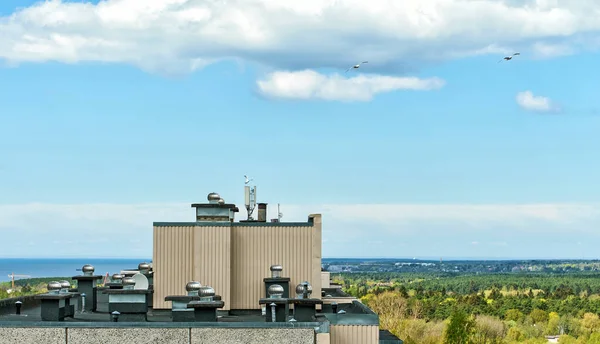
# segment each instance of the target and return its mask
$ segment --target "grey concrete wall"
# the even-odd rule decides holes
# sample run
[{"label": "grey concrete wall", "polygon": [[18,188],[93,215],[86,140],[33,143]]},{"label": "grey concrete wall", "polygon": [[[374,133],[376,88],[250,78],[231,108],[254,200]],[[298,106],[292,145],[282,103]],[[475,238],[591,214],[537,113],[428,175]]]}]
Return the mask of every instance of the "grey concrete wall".
[{"label": "grey concrete wall", "polygon": [[0,327],[0,344],[40,343],[49,344],[66,344],[66,328],[22,328]]},{"label": "grey concrete wall", "polygon": [[191,340],[190,344],[219,343],[228,344],[252,344],[256,343],[265,344],[315,344],[315,333],[313,329],[262,329],[258,328],[252,329],[237,329],[215,328],[193,328],[191,331]]},{"label": "grey concrete wall", "polygon": [[55,344],[104,344],[119,343],[138,344],[145,343],[201,344],[208,343],[233,344],[315,344],[315,331],[311,328],[135,328],[131,327],[115,328],[106,328],[96,327],[92,328],[34,327],[0,327],[0,344],[34,343]]},{"label": "grey concrete wall", "polygon": [[68,344],[91,344],[120,343],[137,344],[156,343],[189,344],[190,340],[189,336],[190,332],[190,328],[69,328],[67,334]]}]

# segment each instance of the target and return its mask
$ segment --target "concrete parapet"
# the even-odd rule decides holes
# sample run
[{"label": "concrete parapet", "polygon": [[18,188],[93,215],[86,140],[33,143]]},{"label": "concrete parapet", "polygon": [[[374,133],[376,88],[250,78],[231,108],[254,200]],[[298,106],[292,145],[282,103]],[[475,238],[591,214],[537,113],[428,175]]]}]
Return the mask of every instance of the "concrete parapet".
[{"label": "concrete parapet", "polygon": [[211,343],[230,344],[252,343],[271,344],[315,344],[315,333],[313,329],[301,328],[296,329],[284,328],[277,329],[273,328],[239,328],[235,329],[215,328],[191,328],[191,344]]},{"label": "concrete parapet", "polygon": [[0,344],[31,343],[58,344],[66,344],[66,328],[28,328],[6,327],[0,327]]},{"label": "concrete parapet", "polygon": [[163,327],[156,323],[146,326],[128,324],[124,326],[113,324],[103,326],[99,323],[78,326],[59,326],[47,324],[42,327],[25,326],[21,327],[0,327],[0,344],[27,343],[67,344],[120,344],[124,342],[132,344],[147,343],[197,344],[204,343],[237,344],[253,343],[270,344],[315,344],[315,327],[309,327],[293,328],[284,323],[282,327],[258,327],[257,324],[247,325],[237,324],[230,326],[225,325],[201,327],[174,327],[172,323]]}]

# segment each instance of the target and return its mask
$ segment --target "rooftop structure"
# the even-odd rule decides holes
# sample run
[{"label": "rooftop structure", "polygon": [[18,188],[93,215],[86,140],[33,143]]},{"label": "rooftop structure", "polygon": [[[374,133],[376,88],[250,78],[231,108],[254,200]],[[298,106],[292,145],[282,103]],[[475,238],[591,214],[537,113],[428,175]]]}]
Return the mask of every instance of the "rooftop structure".
[{"label": "rooftop structure", "polygon": [[321,214],[310,214],[306,222],[267,222],[267,203],[258,203],[258,215],[255,221],[251,216],[245,221],[234,222],[234,214],[240,210],[233,204],[227,204],[215,191],[208,194],[208,203],[194,203],[195,219],[189,222],[153,222],[153,261],[140,263],[137,269],[124,268],[114,272],[108,283],[103,283],[103,276],[94,275],[94,266],[86,265],[81,268],[82,275],[71,277],[78,284],[73,289],[69,281],[49,282],[47,294],[0,302],[0,342],[37,342],[40,338],[55,343],[120,343],[125,338],[134,342],[193,343],[215,342],[222,343],[378,344],[403,342],[388,332],[379,330],[379,317],[366,306],[329,282],[329,272],[321,272]]},{"label": "rooftop structure", "polygon": [[223,198],[219,194],[212,192],[207,195],[208,203],[196,203],[191,205],[196,211],[196,222],[233,222],[235,213],[239,212],[239,208],[234,205],[236,204],[226,204]]}]

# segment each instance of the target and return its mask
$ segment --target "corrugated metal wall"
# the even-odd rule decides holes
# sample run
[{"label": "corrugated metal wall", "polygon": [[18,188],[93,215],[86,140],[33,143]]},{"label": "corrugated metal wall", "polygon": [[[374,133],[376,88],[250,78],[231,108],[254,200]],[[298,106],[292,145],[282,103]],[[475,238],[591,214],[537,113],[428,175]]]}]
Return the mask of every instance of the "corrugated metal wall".
[{"label": "corrugated metal wall", "polygon": [[188,281],[192,280],[193,272],[193,247],[194,243],[193,236],[193,227],[189,226],[181,227],[167,226],[169,227],[154,227],[153,234],[153,257],[154,287],[153,304],[154,308],[171,308],[170,302],[164,302],[165,296],[172,295],[186,295],[185,286]]},{"label": "corrugated metal wall", "polygon": [[[232,228],[231,293],[231,309],[260,309],[258,300],[265,296],[265,292],[263,278],[270,277],[270,266],[274,264],[281,264],[284,269],[282,273],[283,277],[290,277],[290,288],[293,292],[296,285],[305,280],[309,281],[313,287],[313,295],[320,298],[321,288],[320,272],[321,268],[320,255],[320,245],[315,248],[314,241],[321,242],[320,227],[317,231],[315,227],[277,227],[273,226],[253,227],[236,226]],[[313,258],[317,255],[318,250],[318,265]]]},{"label": "corrugated metal wall", "polygon": [[[308,219],[312,219],[313,225],[313,249],[311,253],[312,257],[313,267],[313,271],[312,278],[309,280],[313,287],[313,292],[312,296],[316,298],[321,298],[321,275],[322,253],[322,216],[319,214],[310,214]],[[316,308],[320,309],[320,305]]]},{"label": "corrugated metal wall", "polygon": [[331,280],[330,272],[321,271],[321,284],[322,288],[330,288],[330,278]]},{"label": "corrugated metal wall", "polygon": [[194,235],[194,279],[198,281],[203,285],[208,285],[214,288],[216,294],[221,296],[225,304],[222,310],[229,310],[230,302],[230,295],[231,257],[230,253],[231,241],[231,227],[227,226],[196,226],[193,231]]},{"label": "corrugated metal wall", "polygon": [[297,284],[305,280],[311,282],[314,297],[321,297],[321,215],[311,215],[313,226],[274,225],[256,226],[235,225],[202,226],[154,226],[153,268],[155,273],[154,282],[154,309],[167,309],[171,307],[170,302],[163,301],[166,295],[186,295],[185,284],[194,279],[203,284],[212,286],[225,303],[223,310],[236,309],[260,309],[259,298],[264,297],[264,285],[263,278],[271,276],[269,268],[272,264],[283,264],[283,277],[291,277],[290,289],[293,290]]},{"label": "corrugated metal wall", "polygon": [[379,340],[379,326],[375,325],[332,325],[330,328],[330,344],[378,344]]}]

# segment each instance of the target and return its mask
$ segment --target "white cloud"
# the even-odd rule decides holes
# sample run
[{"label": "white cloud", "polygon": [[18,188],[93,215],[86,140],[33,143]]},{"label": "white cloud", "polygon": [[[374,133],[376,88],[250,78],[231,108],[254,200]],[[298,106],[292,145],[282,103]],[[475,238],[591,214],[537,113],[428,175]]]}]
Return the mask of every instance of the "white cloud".
[{"label": "white cloud", "polygon": [[407,0],[403,1],[313,0],[104,0],[97,3],[50,1],[36,3],[0,19],[0,56],[11,64],[27,61],[58,61],[70,63],[89,61],[127,63],[148,70],[172,73],[188,72],[219,60],[236,59],[257,62],[277,69],[298,70],[326,67],[343,69],[363,59],[370,60],[369,70],[378,73],[407,70],[424,63],[488,52],[507,53],[518,50],[525,54],[550,45],[567,47],[574,51],[585,47],[600,31],[600,2],[564,0],[481,0]]},{"label": "white cloud", "polygon": [[539,58],[550,58],[570,55],[575,52],[573,47],[566,43],[558,44],[545,43],[541,42],[538,42],[533,45],[533,56]]},{"label": "white cloud", "polygon": [[[566,237],[578,238],[584,245],[573,245],[573,255],[583,251],[586,246],[600,239],[597,229],[600,224],[600,204],[539,204],[517,205],[466,205],[356,204],[350,205],[333,204],[329,205],[283,205],[284,221],[306,221],[310,213],[321,213],[323,217],[323,256],[334,256],[397,255],[418,256],[461,255],[467,253],[461,250],[465,242],[472,243],[474,237],[478,238],[476,245],[494,253],[521,257],[537,251],[545,254],[556,244],[560,254],[569,254],[569,247],[560,246]],[[98,204],[64,205],[38,204],[0,205],[0,231],[4,234],[0,245],[0,256],[101,256],[152,256],[152,222],[194,221],[194,213],[189,203],[145,204],[122,205],[116,204]],[[277,206],[268,206],[268,219],[276,217]],[[238,219],[246,219],[246,211],[241,207]]]},{"label": "white cloud", "polygon": [[300,99],[305,100],[310,99],[352,101],[370,101],[375,94],[399,90],[429,90],[441,88],[444,84],[443,80],[436,78],[422,79],[414,77],[397,77],[374,75],[360,75],[347,78],[338,74],[324,75],[312,70],[306,70],[297,72],[279,71],[267,75],[265,79],[256,81],[260,93],[266,97],[289,99]]},{"label": "white cloud", "polygon": [[528,91],[519,92],[516,96],[516,101],[518,105],[524,109],[529,111],[546,112],[552,112],[561,110],[550,98],[541,96],[535,96],[531,91],[527,90]]}]

